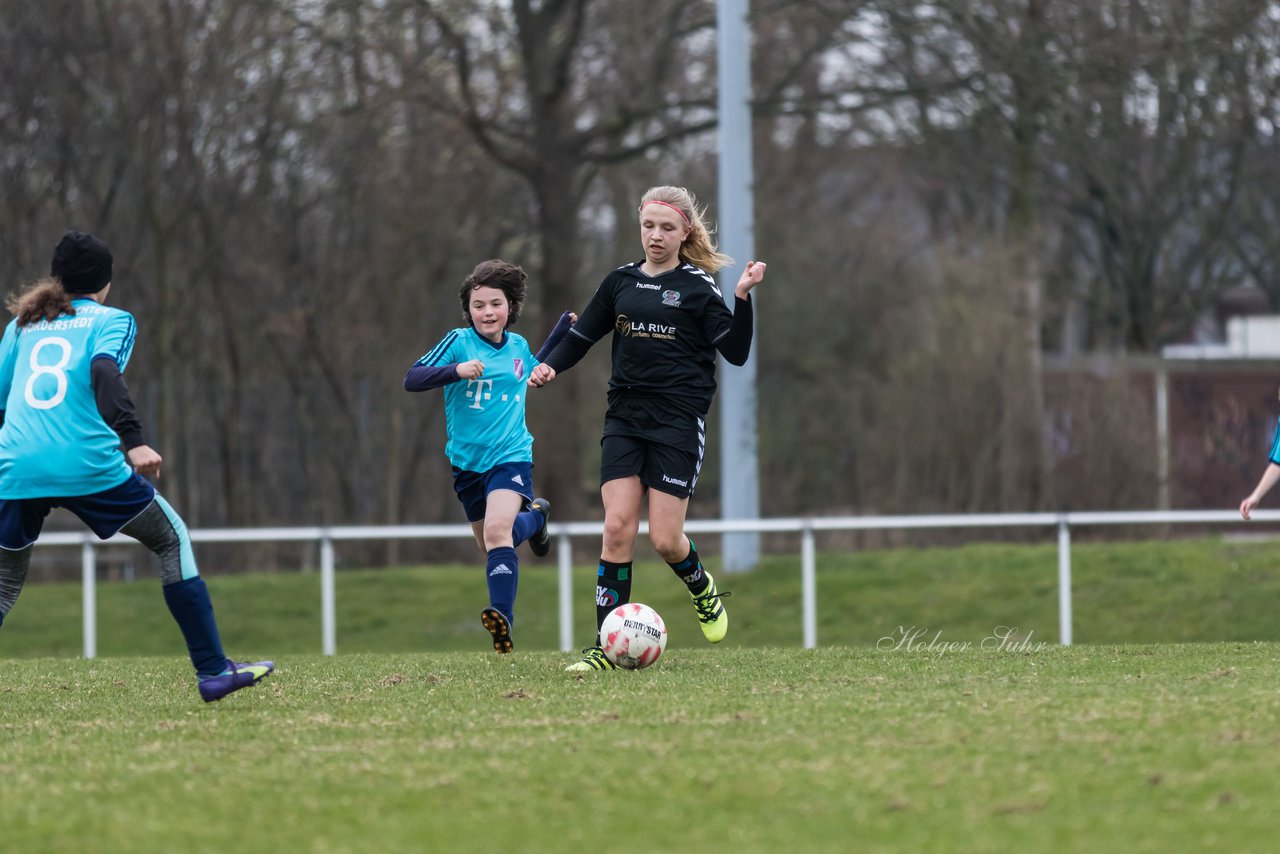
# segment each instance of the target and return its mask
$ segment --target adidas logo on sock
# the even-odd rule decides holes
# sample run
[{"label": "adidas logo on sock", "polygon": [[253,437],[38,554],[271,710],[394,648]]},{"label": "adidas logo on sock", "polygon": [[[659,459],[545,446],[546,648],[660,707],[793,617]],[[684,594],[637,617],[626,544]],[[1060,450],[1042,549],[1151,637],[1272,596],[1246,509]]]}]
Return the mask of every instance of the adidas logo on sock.
[{"label": "adidas logo on sock", "polygon": [[490,577],[503,574],[509,575],[513,574],[512,570],[505,564],[498,564],[489,574]]}]

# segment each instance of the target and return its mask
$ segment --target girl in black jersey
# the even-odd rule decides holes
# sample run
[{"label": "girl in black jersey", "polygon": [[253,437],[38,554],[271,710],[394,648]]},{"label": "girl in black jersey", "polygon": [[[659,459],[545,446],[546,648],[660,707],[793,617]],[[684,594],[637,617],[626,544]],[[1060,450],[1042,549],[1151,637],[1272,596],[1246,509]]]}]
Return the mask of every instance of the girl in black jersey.
[{"label": "girl in black jersey", "polygon": [[[612,332],[612,373],[602,443],[601,492],[605,513],[605,528],[596,591],[597,627],[611,610],[630,601],[633,552],[645,493],[649,498],[649,531],[653,547],[687,585],[705,638],[715,644],[727,634],[728,618],[713,579],[702,567],[696,548],[683,531],[689,498],[697,482],[705,447],[705,421],[715,389],[715,358],[718,350],[733,365],[744,365],[750,351],[753,317],[750,291],[763,280],[766,264],[749,261],[734,290],[735,308],[731,313],[711,274],[733,262],[715,248],[693,195],[683,187],[653,187],[643,195],[638,213],[645,259],[621,267],[606,276],[575,327],[531,374],[529,384],[538,388],[575,364],[599,340]],[[615,668],[601,650],[598,643],[568,670],[606,670]]]}]

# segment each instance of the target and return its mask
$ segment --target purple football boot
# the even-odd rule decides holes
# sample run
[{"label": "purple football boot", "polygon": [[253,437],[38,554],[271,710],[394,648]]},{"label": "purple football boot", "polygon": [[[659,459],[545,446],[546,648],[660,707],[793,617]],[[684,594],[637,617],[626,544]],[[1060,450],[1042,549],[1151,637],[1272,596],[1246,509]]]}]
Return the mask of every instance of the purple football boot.
[{"label": "purple football boot", "polygon": [[227,669],[222,673],[214,676],[200,677],[198,684],[200,695],[205,702],[214,702],[240,689],[254,685],[273,672],[275,664],[271,661],[248,662],[236,662],[227,660]]}]

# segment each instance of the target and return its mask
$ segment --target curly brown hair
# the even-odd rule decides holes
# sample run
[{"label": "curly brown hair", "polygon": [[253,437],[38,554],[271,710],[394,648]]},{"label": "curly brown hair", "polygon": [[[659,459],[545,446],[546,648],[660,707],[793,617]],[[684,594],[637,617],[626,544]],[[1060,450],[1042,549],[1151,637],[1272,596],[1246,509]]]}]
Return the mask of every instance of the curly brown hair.
[{"label": "curly brown hair", "polygon": [[502,290],[509,304],[509,314],[506,328],[514,325],[519,318],[527,290],[528,276],[521,267],[498,259],[491,259],[482,262],[466,277],[458,294],[464,319],[470,324],[469,302],[472,291],[480,287],[490,287]]},{"label": "curly brown hair", "polygon": [[62,315],[74,315],[75,311],[72,305],[72,296],[65,291],[59,280],[47,278],[34,283],[17,295],[10,294],[6,300],[6,308],[16,316],[18,327],[26,326],[41,320],[51,321]]}]

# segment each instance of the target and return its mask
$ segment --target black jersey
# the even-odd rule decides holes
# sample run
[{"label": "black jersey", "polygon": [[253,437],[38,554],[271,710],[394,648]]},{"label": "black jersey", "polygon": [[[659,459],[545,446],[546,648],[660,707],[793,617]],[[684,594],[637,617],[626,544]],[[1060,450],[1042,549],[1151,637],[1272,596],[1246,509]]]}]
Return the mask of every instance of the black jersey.
[{"label": "black jersey", "polygon": [[573,366],[591,345],[613,331],[610,397],[661,397],[682,407],[706,414],[716,389],[715,360],[717,348],[734,364],[744,364],[750,346],[752,318],[750,300],[737,299],[732,313],[711,275],[688,263],[653,278],[646,275],[639,261],[619,268],[607,275],[570,333],[545,362],[558,372]]}]

